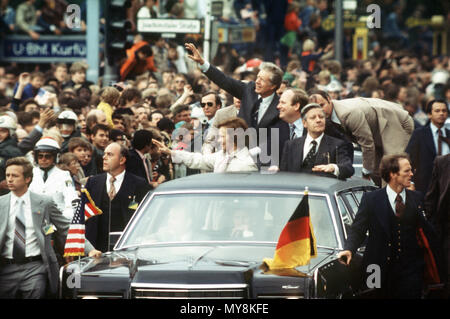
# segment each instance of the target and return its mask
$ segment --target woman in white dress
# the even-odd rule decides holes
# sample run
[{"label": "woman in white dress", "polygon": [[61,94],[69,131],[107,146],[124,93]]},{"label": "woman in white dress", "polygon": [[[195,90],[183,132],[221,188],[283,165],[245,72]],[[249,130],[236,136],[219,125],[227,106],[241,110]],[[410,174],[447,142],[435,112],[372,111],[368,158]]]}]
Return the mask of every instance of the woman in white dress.
[{"label": "woman in white dress", "polygon": [[204,154],[185,151],[169,150],[164,144],[154,140],[153,141],[159,148],[160,152],[172,156],[172,163],[183,163],[188,167],[194,169],[199,169],[216,172],[238,172],[257,171],[258,169],[252,156],[245,144],[245,131],[248,127],[245,121],[239,117],[234,117],[219,124],[219,139],[223,149],[211,154]]}]

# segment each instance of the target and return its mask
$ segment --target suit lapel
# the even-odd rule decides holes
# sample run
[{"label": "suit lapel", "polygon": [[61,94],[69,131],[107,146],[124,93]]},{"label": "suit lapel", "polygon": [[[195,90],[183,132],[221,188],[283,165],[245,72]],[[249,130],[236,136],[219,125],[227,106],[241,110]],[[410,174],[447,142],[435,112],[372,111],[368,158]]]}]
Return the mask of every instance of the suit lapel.
[{"label": "suit lapel", "polygon": [[[303,162],[303,150],[306,137],[304,134],[301,138],[295,139],[293,140],[294,144],[293,160],[295,169],[298,171],[301,171],[301,167]],[[294,155],[298,154],[300,155],[296,156]]]},{"label": "suit lapel", "polygon": [[41,231],[42,220],[43,220],[45,212],[44,213],[44,208],[42,205],[42,200],[37,197],[33,192],[30,192],[30,203],[32,215],[34,229],[36,233],[40,233]]},{"label": "suit lapel", "polygon": [[433,158],[436,156],[437,152],[433,137],[432,131],[431,130],[431,126],[428,126],[424,131],[425,140],[424,143],[428,149],[432,152]]},{"label": "suit lapel", "polygon": [[390,204],[386,189],[386,187],[385,187],[380,190],[377,200],[374,202],[379,205],[378,209],[375,209],[374,212],[380,223],[382,227],[386,233],[389,238],[391,233],[390,228],[390,217],[392,217],[388,214],[394,214],[394,213]]},{"label": "suit lapel", "polygon": [[279,112],[277,108],[278,100],[278,96],[274,92],[274,96],[270,104],[257,127],[262,127],[266,128],[270,125],[273,120],[279,116]]},{"label": "suit lapel", "polygon": [[330,151],[331,147],[329,144],[329,140],[327,136],[328,135],[324,135],[318,148],[317,153],[316,151],[315,165],[328,164],[327,159],[328,161],[327,152],[330,157],[331,160],[331,156]]}]

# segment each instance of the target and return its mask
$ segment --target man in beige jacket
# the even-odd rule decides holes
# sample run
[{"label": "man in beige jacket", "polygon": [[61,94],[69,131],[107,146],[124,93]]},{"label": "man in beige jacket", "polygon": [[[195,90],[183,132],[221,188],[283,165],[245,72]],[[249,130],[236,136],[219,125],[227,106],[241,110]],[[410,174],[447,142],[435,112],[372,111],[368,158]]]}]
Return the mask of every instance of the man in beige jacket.
[{"label": "man in beige jacket", "polygon": [[414,125],[413,120],[406,110],[399,104],[375,98],[364,98],[360,97],[341,100],[331,100],[327,93],[320,91],[315,91],[310,94],[310,102],[318,103],[322,106],[328,118],[355,142],[361,146],[363,159],[363,176],[367,178],[370,177],[377,185],[381,186],[381,179],[378,170],[381,159],[384,155],[388,155],[404,151],[414,129]]}]

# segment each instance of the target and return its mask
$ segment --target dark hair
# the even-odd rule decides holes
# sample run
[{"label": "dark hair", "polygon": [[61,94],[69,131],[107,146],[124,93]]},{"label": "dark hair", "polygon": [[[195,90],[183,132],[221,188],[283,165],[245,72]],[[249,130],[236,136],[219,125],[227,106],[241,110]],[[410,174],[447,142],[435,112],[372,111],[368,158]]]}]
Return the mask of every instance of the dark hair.
[{"label": "dark hair", "polygon": [[180,105],[176,107],[172,112],[173,116],[175,117],[175,116],[183,111],[189,111],[190,109],[191,108],[187,105]]},{"label": "dark hair", "polygon": [[95,136],[99,130],[102,130],[108,133],[109,135],[110,130],[109,126],[104,124],[96,124],[92,129],[90,133]]},{"label": "dark hair", "polygon": [[69,152],[73,152],[74,149],[78,147],[86,148],[87,149],[91,151],[93,150],[93,148],[92,144],[87,141],[83,138],[79,137],[74,137],[69,140],[68,147]]},{"label": "dark hair", "polygon": [[172,133],[175,128],[175,126],[172,120],[169,119],[164,117],[157,123],[157,126],[160,131],[165,131],[171,133]]},{"label": "dark hair", "polygon": [[213,91],[209,91],[207,92],[200,97],[203,99],[203,97],[210,95],[214,95],[215,97],[215,102],[217,107],[218,105],[219,109],[222,105],[222,104],[219,94]]},{"label": "dark hair", "polygon": [[119,100],[119,105],[124,106],[125,106],[127,102],[130,102],[134,100],[134,99],[138,99],[138,102],[141,101],[142,97],[142,93],[138,90],[135,88],[126,88],[122,93]]},{"label": "dark hair", "polygon": [[33,98],[29,98],[25,100],[19,105],[19,111],[24,111],[27,105],[32,104],[38,105],[37,106],[39,109],[40,107],[40,106],[38,102]]},{"label": "dark hair", "polygon": [[38,111],[26,112],[25,112],[22,111],[17,113],[18,123],[23,127],[27,126],[32,125],[33,119],[36,118],[40,119],[40,114]]},{"label": "dark hair", "polygon": [[150,46],[151,45],[145,45],[143,46],[137,50],[137,52],[141,52],[142,53],[148,57],[152,56],[153,54],[152,50]]},{"label": "dark hair", "polygon": [[123,131],[116,129],[112,129],[110,132],[110,137],[111,141],[116,142],[117,142],[117,138],[120,136],[126,136],[126,135]]},{"label": "dark hair", "polygon": [[115,119],[123,120],[123,115],[114,111],[112,115],[112,119],[114,120]]},{"label": "dark hair", "polygon": [[[22,166],[23,170],[23,177],[26,178],[30,177],[31,178],[30,183],[31,183],[33,176],[33,166],[29,160],[25,157],[15,157],[6,161],[5,168],[5,172],[7,168],[8,167],[14,165]],[[28,186],[30,185],[29,183]]]},{"label": "dark hair", "polygon": [[426,108],[425,110],[427,114],[431,114],[432,112],[432,108],[435,102],[436,103],[443,103],[447,108],[447,113],[448,111],[448,107],[446,101],[445,101],[441,99],[433,99],[427,103]]},{"label": "dark hair", "polygon": [[379,165],[380,174],[382,178],[386,183],[390,183],[390,173],[398,173],[400,168],[399,165],[399,160],[402,159],[406,159],[410,161],[409,155],[406,153],[397,153],[399,154],[386,155],[381,159],[380,166]]},{"label": "dark hair", "polygon": [[138,150],[141,150],[147,146],[152,144],[152,140],[153,136],[152,132],[151,132],[147,130],[139,130],[135,132],[135,133],[132,140],[132,147]]},{"label": "dark hair", "polygon": [[88,102],[83,99],[79,98],[73,98],[75,99],[70,99],[67,103],[67,107],[74,111],[76,114],[78,110],[80,113],[81,111],[81,109],[88,106]]},{"label": "dark hair", "polygon": [[309,100],[311,101],[311,96],[316,94],[322,96],[324,99],[329,100],[331,99],[327,92],[326,92],[322,90],[314,89],[312,89],[308,91]]}]

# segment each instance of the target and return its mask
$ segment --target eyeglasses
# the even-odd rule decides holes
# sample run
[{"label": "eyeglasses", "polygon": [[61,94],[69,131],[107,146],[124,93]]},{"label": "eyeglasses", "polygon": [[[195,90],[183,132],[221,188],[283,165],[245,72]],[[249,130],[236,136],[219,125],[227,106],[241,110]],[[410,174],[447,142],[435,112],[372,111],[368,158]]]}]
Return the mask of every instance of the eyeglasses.
[{"label": "eyeglasses", "polygon": [[38,159],[52,159],[53,157],[53,155],[51,154],[38,154]]},{"label": "eyeglasses", "polygon": [[208,103],[200,103],[201,107],[203,108],[207,105],[209,107],[213,107],[214,105],[214,103],[210,102],[206,102]]}]

